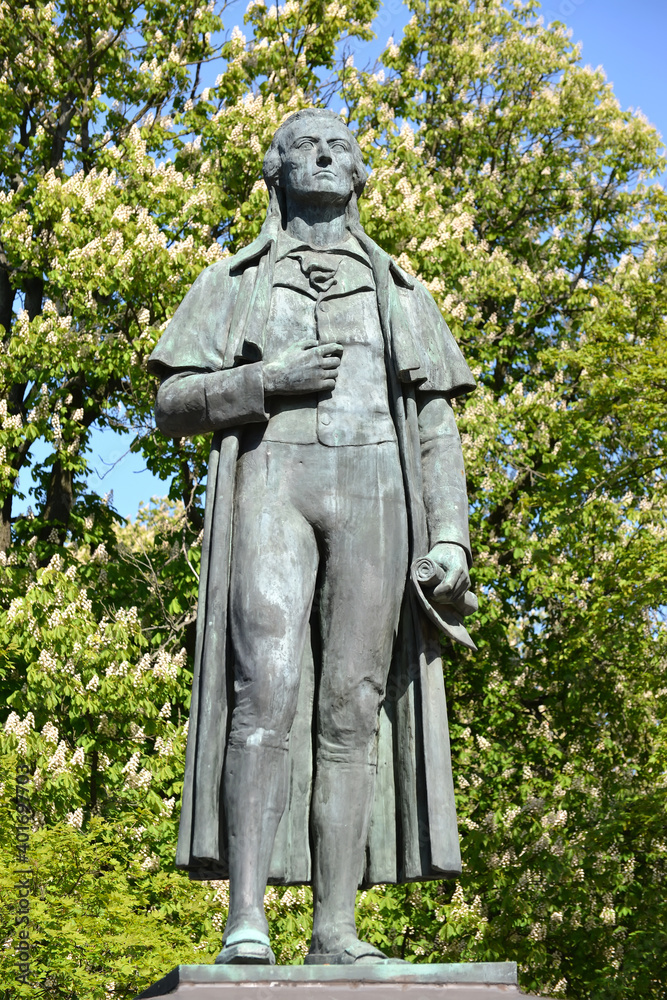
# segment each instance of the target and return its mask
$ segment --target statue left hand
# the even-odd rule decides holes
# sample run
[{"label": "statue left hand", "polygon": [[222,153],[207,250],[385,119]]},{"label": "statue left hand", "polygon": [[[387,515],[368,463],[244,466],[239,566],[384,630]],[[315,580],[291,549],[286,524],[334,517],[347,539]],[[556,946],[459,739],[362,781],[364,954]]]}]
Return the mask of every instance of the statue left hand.
[{"label": "statue left hand", "polygon": [[470,582],[466,552],[461,546],[455,543],[439,542],[428,552],[428,557],[445,571],[444,579],[433,589],[433,598],[436,602],[445,603],[453,603],[463,596],[469,588]]}]

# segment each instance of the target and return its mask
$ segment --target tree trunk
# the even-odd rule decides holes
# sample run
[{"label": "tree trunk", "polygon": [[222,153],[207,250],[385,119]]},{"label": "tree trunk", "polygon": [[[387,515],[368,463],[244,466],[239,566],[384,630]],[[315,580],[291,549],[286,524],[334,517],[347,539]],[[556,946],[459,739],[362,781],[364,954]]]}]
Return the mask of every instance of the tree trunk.
[{"label": "tree trunk", "polygon": [[0,551],[7,553],[11,545],[11,525],[12,503],[13,496],[11,490],[4,499],[0,516]]},{"label": "tree trunk", "polygon": [[73,472],[69,469],[64,469],[60,459],[57,459],[53,466],[47,494],[47,498],[43,516],[45,521],[60,522],[64,527],[68,524],[74,498],[73,485]]},{"label": "tree trunk", "polygon": [[5,262],[4,254],[0,254],[0,324],[4,329],[4,338],[8,339],[11,326],[13,306],[15,295],[15,291],[12,287]]}]

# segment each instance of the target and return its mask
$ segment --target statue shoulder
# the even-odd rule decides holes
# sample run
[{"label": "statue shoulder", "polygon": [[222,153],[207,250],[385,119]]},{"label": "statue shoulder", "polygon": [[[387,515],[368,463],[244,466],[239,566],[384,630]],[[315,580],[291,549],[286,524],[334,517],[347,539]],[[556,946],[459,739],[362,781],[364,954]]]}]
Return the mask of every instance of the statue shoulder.
[{"label": "statue shoulder", "polygon": [[230,276],[230,265],[235,257],[229,256],[214,262],[203,269],[199,274],[191,286],[181,304],[185,303],[189,296],[194,295],[199,297],[206,290],[211,289],[221,283],[228,283]]},{"label": "statue shoulder", "polygon": [[[440,316],[439,310],[432,295],[421,280],[414,275],[407,272],[396,260],[364,232],[362,245],[377,266],[382,260],[386,269],[387,266],[394,285],[400,292],[402,301],[406,304],[414,303],[418,307],[434,310]],[[359,238],[358,230],[354,233]]]},{"label": "statue shoulder", "polygon": [[147,362],[148,370],[162,377],[171,371],[186,368],[213,371],[222,367],[228,331],[235,298],[235,287],[239,280],[229,272],[235,257],[229,257],[215,262],[201,271],[176,310]]},{"label": "statue shoulder", "polygon": [[234,345],[229,344],[230,332],[236,299],[246,274],[253,280],[259,265],[270,249],[271,237],[262,232],[258,238],[235,254],[213,263],[201,272],[181,302],[147,362],[150,372],[162,376],[177,369],[191,369],[214,371],[230,366],[229,356],[234,357]]},{"label": "statue shoulder", "polygon": [[431,293],[422,281],[406,272],[396,262],[392,262],[391,270],[403,314],[410,330],[414,331],[420,342],[425,361],[423,368],[426,377],[420,388],[425,391],[442,391],[451,397],[472,391],[475,387],[475,380],[448,325]]},{"label": "statue shoulder", "polygon": [[[403,306],[411,312],[416,312],[424,320],[428,319],[429,325],[433,325],[437,328],[444,326],[449,329],[433,296],[424,283],[418,278],[407,274],[404,270],[400,268],[402,280],[396,282],[397,287]],[[396,265],[396,271],[400,270]]]},{"label": "statue shoulder", "polygon": [[415,275],[406,271],[394,258],[390,258],[390,270],[394,283],[398,289],[402,299],[406,303],[412,303],[418,307],[434,310],[440,315],[439,309],[432,294],[421,279]]},{"label": "statue shoulder", "polygon": [[190,298],[197,298],[199,306],[201,297],[214,289],[219,293],[233,286],[240,275],[247,267],[258,264],[261,258],[268,252],[270,243],[264,235],[260,234],[256,239],[232,255],[227,256],[215,262],[202,270],[191,287],[180,306],[179,310],[187,303]]}]

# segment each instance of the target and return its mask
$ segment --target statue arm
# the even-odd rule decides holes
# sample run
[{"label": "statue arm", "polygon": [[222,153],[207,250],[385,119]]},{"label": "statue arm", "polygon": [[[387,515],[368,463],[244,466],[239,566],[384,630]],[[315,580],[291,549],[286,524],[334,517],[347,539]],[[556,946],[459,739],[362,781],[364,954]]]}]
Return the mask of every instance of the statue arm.
[{"label": "statue arm", "polygon": [[261,362],[213,372],[206,372],[187,370],[169,374],[163,380],[158,391],[155,410],[157,426],[164,435],[171,437],[181,437],[266,421],[268,417],[264,404],[265,396]]},{"label": "statue arm", "polygon": [[457,544],[464,550],[469,568],[472,562],[468,525],[468,502],[464,464],[460,438],[451,404],[444,393],[419,393],[419,430],[420,436],[424,502],[431,549],[439,543]]}]

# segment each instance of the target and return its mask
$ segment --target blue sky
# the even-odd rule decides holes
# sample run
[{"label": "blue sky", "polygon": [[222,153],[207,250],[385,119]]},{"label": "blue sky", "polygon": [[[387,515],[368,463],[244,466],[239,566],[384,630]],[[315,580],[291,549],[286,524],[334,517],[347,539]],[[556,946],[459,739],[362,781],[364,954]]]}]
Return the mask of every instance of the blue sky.
[{"label": "blue sky", "polygon": [[582,61],[595,67],[602,65],[622,106],[639,108],[658,129],[663,136],[667,135],[667,61],[664,56],[667,42],[667,3],[663,0],[550,0],[545,0],[543,7],[545,21],[559,19],[572,28],[573,40],[582,42]]},{"label": "blue sky", "polygon": [[[667,61],[664,50],[667,43],[667,3],[663,0],[545,0],[543,7],[545,22],[560,20],[572,29],[573,41],[582,42],[582,61],[595,67],[602,64],[622,106],[641,109],[663,136],[667,135]],[[108,431],[97,433],[93,439],[90,486],[103,494],[113,490],[115,508],[125,517],[134,517],[141,501],[167,494],[168,485],[152,476],[146,469],[138,456],[126,454],[130,439]],[[358,53],[357,64],[362,65],[380,55],[391,35],[398,40],[410,14],[398,0],[388,0],[382,6],[376,22],[377,40]]]}]

